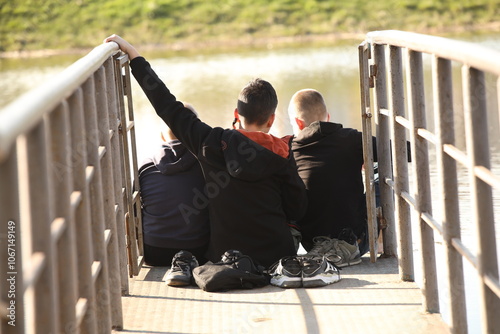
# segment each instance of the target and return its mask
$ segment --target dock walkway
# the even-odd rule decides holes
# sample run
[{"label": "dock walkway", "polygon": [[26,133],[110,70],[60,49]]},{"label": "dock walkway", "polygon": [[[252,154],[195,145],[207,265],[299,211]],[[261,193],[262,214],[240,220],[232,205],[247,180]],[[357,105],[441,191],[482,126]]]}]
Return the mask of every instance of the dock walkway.
[{"label": "dock walkway", "polygon": [[416,283],[401,282],[398,272],[397,259],[393,258],[380,259],[375,263],[370,263],[369,258],[364,256],[362,264],[345,268],[341,272],[341,281],[325,287],[305,289],[283,289],[272,286],[250,290],[233,290],[228,292],[214,293],[205,292],[196,287],[179,288],[167,286],[162,280],[168,268],[164,267],[144,267],[139,276],[130,280],[130,295],[123,298],[124,328],[122,332],[137,333],[352,333],[412,334],[417,333],[450,333],[440,314],[424,314],[422,304],[422,294]]}]

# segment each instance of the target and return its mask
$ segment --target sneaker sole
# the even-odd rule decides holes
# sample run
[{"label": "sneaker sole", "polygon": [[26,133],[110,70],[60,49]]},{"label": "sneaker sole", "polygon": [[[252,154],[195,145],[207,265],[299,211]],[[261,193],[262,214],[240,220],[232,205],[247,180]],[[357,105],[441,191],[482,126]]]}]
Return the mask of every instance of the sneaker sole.
[{"label": "sneaker sole", "polygon": [[182,286],[187,286],[191,284],[192,283],[181,280],[172,279],[170,280],[165,281],[168,286],[177,286],[175,287]]},{"label": "sneaker sole", "polygon": [[340,264],[334,264],[338,267],[342,267],[341,268],[343,267],[350,266],[354,265],[359,264],[362,262],[362,259],[360,258],[356,259],[355,259],[349,262],[345,262]]},{"label": "sneaker sole", "polygon": [[298,288],[302,287],[302,278],[300,277],[283,277],[278,279],[273,277],[270,281],[271,284],[282,288]]},{"label": "sneaker sole", "polygon": [[336,274],[331,276],[327,277],[314,276],[309,278],[303,278],[302,280],[302,284],[304,288],[322,287],[331,284],[338,282],[341,279],[339,274]]}]

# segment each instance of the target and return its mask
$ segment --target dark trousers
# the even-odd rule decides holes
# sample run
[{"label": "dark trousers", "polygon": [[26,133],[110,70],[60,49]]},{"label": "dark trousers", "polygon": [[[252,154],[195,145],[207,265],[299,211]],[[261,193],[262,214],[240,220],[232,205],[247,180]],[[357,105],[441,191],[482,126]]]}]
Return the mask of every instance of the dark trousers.
[{"label": "dark trousers", "polygon": [[162,248],[144,244],[144,254],[145,264],[151,266],[171,266],[172,260],[175,254],[182,250],[185,250],[190,252],[195,256],[198,261],[200,265],[208,261],[205,257],[206,250],[207,252],[208,245],[196,248],[186,249]]}]

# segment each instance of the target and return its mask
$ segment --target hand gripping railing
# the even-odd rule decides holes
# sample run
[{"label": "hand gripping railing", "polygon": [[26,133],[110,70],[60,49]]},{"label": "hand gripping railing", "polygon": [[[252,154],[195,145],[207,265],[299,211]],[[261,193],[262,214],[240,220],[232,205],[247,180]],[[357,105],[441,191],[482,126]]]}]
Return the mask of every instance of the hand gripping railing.
[{"label": "hand gripping railing", "polygon": [[[471,43],[399,31],[370,32],[359,48],[363,126],[365,139],[365,161],[371,247],[371,252],[375,254],[377,226],[373,197],[373,170],[369,158],[372,154],[371,139],[372,113],[376,126],[382,214],[387,226],[383,233],[385,255],[398,255],[400,275],[403,280],[414,281],[411,217],[416,217],[421,241],[419,245],[422,265],[424,306],[426,312],[439,312],[438,292],[434,237],[435,232],[441,235],[444,243],[447,285],[449,290],[446,294],[451,321],[450,327],[453,333],[464,333],[468,331],[466,312],[463,259],[468,260],[477,271],[480,281],[480,302],[482,326],[485,333],[500,333],[500,289],[492,190],[500,190],[500,177],[491,171],[490,146],[488,135],[487,91],[496,93],[498,103],[500,87],[500,53]],[[459,208],[457,164],[468,170],[471,193],[472,220],[477,231],[479,248],[476,255],[461,242],[461,217]],[[455,115],[463,108],[465,129],[466,153],[455,145]],[[458,103],[453,99],[452,65],[462,65],[463,102]],[[431,70],[432,92],[425,92],[423,54],[430,55],[432,63]],[[434,134],[426,124],[426,93],[433,96]],[[437,207],[441,212],[442,219],[438,221],[432,214],[432,192],[441,200]],[[411,143],[413,186],[411,191],[407,157],[407,140]],[[435,165],[430,164],[428,144],[435,146]],[[496,87],[486,86],[485,73],[496,78]],[[430,167],[437,171],[437,184],[431,184]],[[493,108],[498,114],[498,104]]]},{"label": "hand gripping railing", "polygon": [[[121,57],[116,43],[108,43],[97,47],[45,85],[25,94],[0,112],[0,265],[0,299],[2,314],[1,333],[105,333],[123,326],[121,295],[128,293],[125,222],[126,215],[131,225],[126,228],[133,231],[133,240],[128,242],[136,246],[135,230],[140,230],[140,210],[133,210],[137,196],[132,193],[131,177],[129,155],[128,142],[132,143],[131,154],[135,157],[135,138],[127,139],[127,134],[133,127],[130,86],[125,87],[123,77],[129,81],[126,55]],[[125,93],[128,101],[129,117],[125,116]],[[137,175],[136,158],[133,172]]]}]

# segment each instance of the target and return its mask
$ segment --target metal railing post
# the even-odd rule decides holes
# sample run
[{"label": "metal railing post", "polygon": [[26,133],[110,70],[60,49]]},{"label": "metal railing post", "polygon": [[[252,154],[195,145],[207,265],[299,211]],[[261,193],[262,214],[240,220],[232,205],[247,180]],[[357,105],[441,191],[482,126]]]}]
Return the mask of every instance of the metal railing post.
[{"label": "metal railing post", "polygon": [[499,278],[492,194],[492,187],[475,175],[475,167],[480,166],[490,169],[490,164],[486,97],[484,73],[479,70],[463,65],[462,72],[464,80],[464,107],[466,134],[467,153],[469,160],[469,170],[471,189],[473,217],[477,230],[479,250],[478,255],[478,274],[480,278],[480,294],[484,331],[488,333],[500,332],[500,298],[484,283],[485,276],[490,276],[498,282]]},{"label": "metal railing post", "polygon": [[389,119],[386,113],[388,109],[387,95],[386,76],[385,45],[372,44],[372,53],[376,70],[376,74],[374,82],[374,103],[376,112],[377,134],[377,156],[379,177],[380,197],[380,203],[382,210],[382,218],[385,222],[386,227],[382,229],[383,237],[384,256],[397,256],[396,229],[394,215],[394,196],[392,188],[387,181],[393,181],[392,170],[390,138]]},{"label": "metal railing post", "polygon": [[411,126],[410,137],[415,185],[414,190],[416,201],[416,212],[418,216],[418,223],[420,230],[422,269],[422,273],[424,278],[422,287],[424,298],[423,308],[426,312],[435,313],[439,313],[439,304],[434,241],[434,233],[432,227],[425,222],[422,217],[423,214],[432,215],[432,206],[428,146],[427,141],[418,134],[419,129],[426,129],[426,116],[424,82],[422,57],[422,53],[409,50],[407,56],[407,84],[408,90],[407,94],[409,102],[408,105],[408,110]]},{"label": "metal railing post", "polygon": [[33,252],[43,254],[45,260],[41,267],[39,276],[33,278],[34,308],[30,316],[34,320],[26,330],[35,333],[60,333],[59,322],[59,314],[60,314],[57,276],[56,251],[52,236],[54,215],[53,201],[55,197],[53,190],[51,173],[49,169],[49,163],[51,156],[48,143],[50,136],[48,132],[46,118],[44,118],[35,128],[28,133],[26,137],[27,152],[25,166],[36,166],[36,168],[30,168],[28,175],[28,193],[24,195],[29,197],[30,216],[31,232],[34,237],[31,239]]},{"label": "metal railing post", "polygon": [[87,179],[92,173],[94,167],[88,166],[87,159],[87,143],[91,141],[87,136],[84,124],[85,124],[83,93],[82,88],[78,88],[70,98],[68,102],[71,110],[70,116],[71,128],[72,161],[74,189],[72,196],[72,205],[75,212],[75,225],[77,253],[79,294],[80,298],[78,302],[81,307],[78,310],[77,317],[77,321],[80,325],[81,333],[89,334],[97,333],[97,311],[95,286],[92,275],[92,266],[94,257],[92,245],[90,195]]},{"label": "metal railing post", "polygon": [[358,46],[360,73],[360,90],[362,99],[361,104],[361,113],[363,122],[363,152],[365,175],[366,199],[369,242],[370,258],[370,262],[376,262],[378,250],[377,249],[378,233],[375,209],[375,193],[374,184],[373,161],[372,134],[371,122],[372,118],[372,114],[370,110],[370,94],[368,61],[370,52],[370,47],[366,42]]},{"label": "metal railing post", "polygon": [[[107,97],[108,97],[105,74],[105,68],[101,67],[95,74],[96,105],[97,109],[97,122],[100,146],[104,152],[101,156],[100,164],[102,173],[102,187],[104,219],[106,229],[110,231],[109,242],[106,246],[107,255],[109,270],[108,269],[110,296],[110,302],[114,307],[111,308],[112,328],[123,329],[123,319],[121,297],[121,287],[120,264],[118,250],[116,219],[113,166],[110,141],[110,133],[108,103]],[[109,58],[107,62],[113,61]]]},{"label": "metal railing post", "polygon": [[410,209],[408,203],[401,197],[402,193],[407,192],[409,188],[407,158],[406,129],[397,123],[397,117],[405,115],[404,101],[403,78],[401,48],[394,46],[389,46],[390,67],[389,72],[390,77],[389,86],[390,119],[392,131],[391,137],[392,147],[392,158],[394,166],[395,209],[398,225],[399,270],[402,281],[414,281],[413,255],[412,238],[410,220]]},{"label": "metal railing post", "polygon": [[115,72],[116,84],[119,94],[119,126],[121,154],[123,185],[123,198],[124,206],[126,211],[125,218],[127,241],[127,251],[129,266],[129,278],[139,273],[140,265],[137,260],[139,258],[140,252],[137,241],[138,239],[138,233],[142,233],[142,231],[136,231],[137,226],[134,212],[133,185],[130,154],[130,144],[128,138],[128,128],[134,126],[133,121],[127,117],[126,109],[131,106],[125,104],[124,98],[127,94],[127,88],[123,86],[128,82],[123,83],[122,68],[122,61],[128,59],[120,57],[115,60]]},{"label": "metal railing post", "polygon": [[93,167],[93,174],[89,186],[91,210],[92,230],[92,240],[94,257],[93,272],[93,276],[96,286],[96,311],[98,332],[107,332],[111,327],[110,300],[110,290],[108,280],[108,265],[106,248],[107,240],[109,234],[105,233],[104,210],[102,187],[102,171],[100,161],[100,156],[104,151],[99,144],[99,137],[97,121],[97,114],[95,97],[96,93],[94,81],[94,77],[92,75],[83,86],[84,98],[85,123],[87,139],[87,148],[88,164]]},{"label": "metal railing post", "polygon": [[120,263],[120,274],[122,295],[128,295],[129,291],[129,286],[127,268],[127,255],[125,234],[124,211],[122,188],[122,169],[121,152],[118,129],[119,115],[119,98],[115,83],[116,81],[116,75],[114,67],[116,63],[114,60],[105,62],[107,95],[108,107],[108,111],[110,135],[110,144],[112,155],[112,163],[113,161],[112,171],[114,183],[113,187],[115,200],[116,212],[115,216],[116,222],[116,228],[118,239],[118,255]]},{"label": "metal railing post", "polygon": [[24,293],[22,255],[22,233],[19,206],[19,198],[17,162],[17,144],[14,144],[4,161],[0,161],[0,256],[0,262],[4,265],[0,271],[0,318],[2,319],[0,323],[0,333],[7,334],[20,334],[25,332],[24,316],[24,303],[22,303]]},{"label": "metal railing post", "polygon": [[63,101],[61,105],[49,115],[49,119],[51,136],[52,160],[50,165],[52,174],[53,193],[56,197],[54,204],[54,213],[60,223],[58,240],[53,240],[56,244],[57,254],[58,279],[60,314],[60,329],[64,332],[71,332],[78,333],[75,307],[77,300],[77,288],[76,243],[76,239],[74,231],[74,219],[73,210],[71,210],[71,197],[73,185],[73,172],[70,163],[71,152],[69,113],[67,101]]},{"label": "metal railing post", "polygon": [[456,161],[444,152],[444,145],[454,145],[455,141],[452,78],[451,61],[443,58],[433,57],[432,69],[436,135],[436,156],[439,190],[442,195],[441,204],[443,235],[445,251],[446,274],[448,285],[448,305],[450,306],[451,332],[455,334],[467,333],[467,321],[463,266],[462,257],[452,244],[452,239],[461,239],[457,173]]}]

